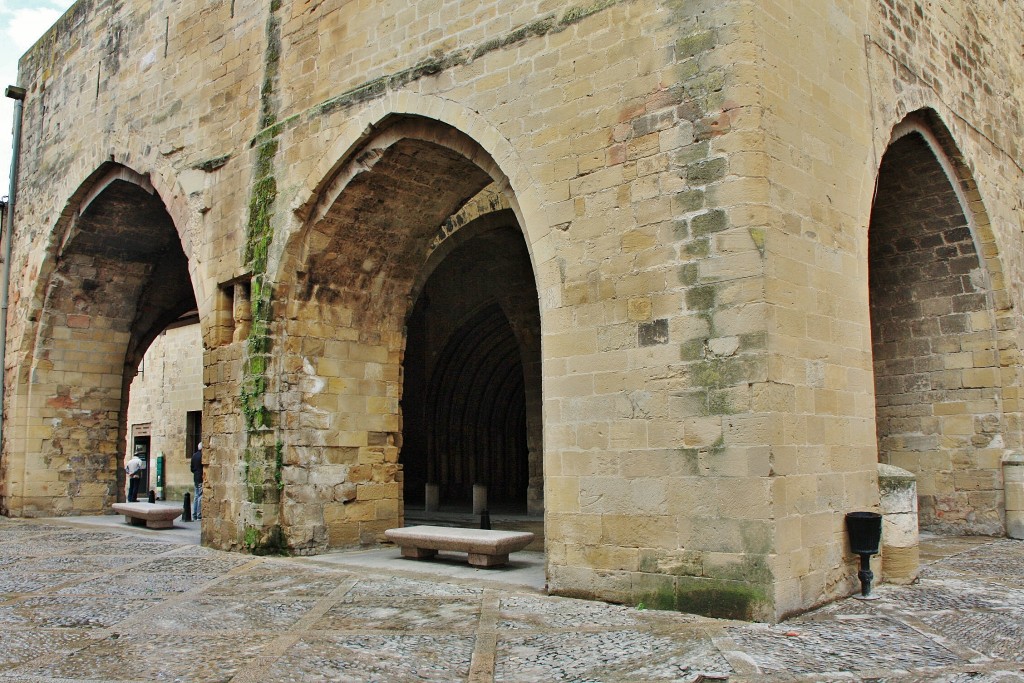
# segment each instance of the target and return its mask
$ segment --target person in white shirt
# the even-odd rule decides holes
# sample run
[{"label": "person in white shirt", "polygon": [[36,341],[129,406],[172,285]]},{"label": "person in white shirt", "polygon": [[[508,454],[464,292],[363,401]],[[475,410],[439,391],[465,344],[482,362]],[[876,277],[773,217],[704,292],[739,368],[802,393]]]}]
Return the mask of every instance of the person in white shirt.
[{"label": "person in white shirt", "polygon": [[127,502],[137,502],[137,497],[141,481],[141,472],[143,468],[143,462],[137,453],[125,464],[125,471],[128,477],[129,482]]}]

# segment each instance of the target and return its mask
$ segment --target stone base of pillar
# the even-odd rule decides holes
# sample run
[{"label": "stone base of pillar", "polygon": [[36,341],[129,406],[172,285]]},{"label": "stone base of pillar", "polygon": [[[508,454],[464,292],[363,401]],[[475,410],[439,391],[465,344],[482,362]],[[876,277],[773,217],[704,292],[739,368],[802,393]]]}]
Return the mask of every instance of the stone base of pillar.
[{"label": "stone base of pillar", "polygon": [[882,580],[889,583],[900,584],[911,584],[918,576],[919,566],[918,502],[915,474],[887,464],[878,464],[878,470],[881,508],[883,516],[882,545]]}]

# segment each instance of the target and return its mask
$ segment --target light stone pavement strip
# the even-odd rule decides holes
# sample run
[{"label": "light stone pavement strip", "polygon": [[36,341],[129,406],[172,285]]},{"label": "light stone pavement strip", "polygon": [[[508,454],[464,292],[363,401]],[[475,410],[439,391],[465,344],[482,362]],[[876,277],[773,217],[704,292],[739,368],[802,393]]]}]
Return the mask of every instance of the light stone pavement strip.
[{"label": "light stone pavement strip", "polygon": [[695,681],[824,681],[979,683],[1024,682],[1024,542],[1001,539],[928,539],[923,547],[931,560],[916,586],[878,586],[878,601],[843,600],[778,625],[750,624],[555,597],[488,582],[443,578],[427,580],[384,570],[337,568],[297,559],[253,557],[211,550],[165,536],[83,528],[57,521],[0,520],[0,682],[122,681],[360,681],[576,681],[580,682]]}]

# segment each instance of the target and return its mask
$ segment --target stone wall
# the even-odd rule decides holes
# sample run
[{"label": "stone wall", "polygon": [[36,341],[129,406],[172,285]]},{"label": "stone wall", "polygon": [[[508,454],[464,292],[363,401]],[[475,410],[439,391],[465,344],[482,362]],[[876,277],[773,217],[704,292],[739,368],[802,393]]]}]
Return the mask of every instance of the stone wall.
[{"label": "stone wall", "polygon": [[[878,507],[878,452],[893,453],[891,441],[932,429],[971,443],[953,445],[950,505],[999,531],[1002,481],[987,466],[997,449],[1019,448],[1021,9],[986,1],[602,0],[573,6],[544,0],[301,3],[81,0],[22,61],[21,82],[28,90],[15,263],[1,494],[5,512],[22,515],[103,510],[118,489],[115,469],[127,428],[124,396],[141,352],[190,299],[203,333],[204,429],[210,494],[203,521],[203,543],[252,552],[314,552],[380,542],[386,527],[402,524],[403,365],[409,353],[406,324],[430,270],[448,256],[440,236],[487,186],[502,198],[520,233],[536,285],[541,425],[528,448],[541,454],[548,582],[554,592],[753,619],[775,619],[855,590],[853,559],[847,551],[843,514]],[[966,363],[967,334],[989,335],[970,365],[944,368],[986,377],[983,407],[963,393],[954,419],[891,412],[906,357],[873,349],[869,254],[885,250],[871,214],[885,154],[900,127],[915,124],[959,205],[986,285],[968,312],[972,328],[927,337],[962,348],[941,363]],[[128,359],[95,379],[76,376],[70,348],[55,348],[87,321],[99,338],[83,280],[66,276],[83,255],[116,259],[126,235],[166,243],[165,258],[134,251],[121,257],[138,266],[110,303],[132,312],[110,337],[110,359]],[[85,471],[110,473],[77,508],[67,505]],[[78,413],[87,392],[106,385],[102,415]],[[101,463],[76,466],[76,452],[106,452]],[[144,192],[162,211],[119,199]],[[176,283],[174,296],[157,294],[148,282]]]}]

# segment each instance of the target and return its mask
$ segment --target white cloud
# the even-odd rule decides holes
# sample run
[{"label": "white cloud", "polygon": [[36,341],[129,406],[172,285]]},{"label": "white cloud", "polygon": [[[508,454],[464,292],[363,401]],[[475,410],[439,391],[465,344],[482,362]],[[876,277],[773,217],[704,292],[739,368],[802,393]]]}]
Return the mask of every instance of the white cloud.
[{"label": "white cloud", "polygon": [[24,52],[36,42],[57,20],[64,11],[50,7],[16,9],[7,13],[4,19],[3,33],[11,41],[18,52]]},{"label": "white cloud", "polygon": [[7,196],[8,170],[11,152],[11,131],[13,108],[11,100],[2,97],[3,87],[17,82],[17,61],[73,3],[73,0],[0,0],[0,196]]}]

